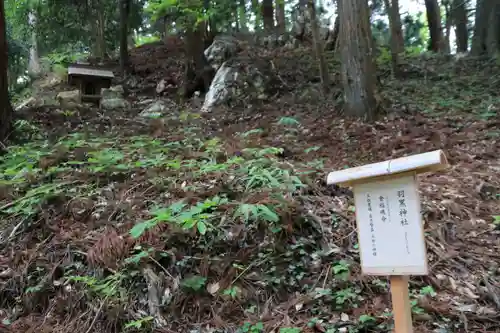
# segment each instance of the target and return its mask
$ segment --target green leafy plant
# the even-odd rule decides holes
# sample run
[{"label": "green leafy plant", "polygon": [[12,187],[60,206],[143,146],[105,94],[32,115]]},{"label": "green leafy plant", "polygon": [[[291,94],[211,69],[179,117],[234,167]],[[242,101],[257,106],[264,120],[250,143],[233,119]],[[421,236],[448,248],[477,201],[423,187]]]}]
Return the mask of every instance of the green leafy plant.
[{"label": "green leafy plant", "polygon": [[293,327],[289,327],[291,328],[280,328],[279,333],[299,333],[303,331],[299,328]]},{"label": "green leafy plant", "polygon": [[131,328],[140,329],[151,325],[151,323],[154,319],[155,318],[151,316],[148,316],[144,317],[134,321],[131,321],[125,324],[125,329],[127,329]]},{"label": "green leafy plant", "polygon": [[300,125],[300,122],[294,118],[292,117],[282,117],[278,122],[279,125],[290,126],[296,126]]},{"label": "green leafy plant", "polygon": [[425,296],[435,297],[437,294],[434,290],[432,286],[424,286],[420,291],[420,295]]},{"label": "green leafy plant", "polygon": [[205,285],[207,280],[205,277],[199,276],[192,276],[181,281],[181,286],[188,290],[197,291],[201,290]]},{"label": "green leafy plant", "polygon": [[340,280],[345,280],[348,278],[349,274],[349,270],[350,264],[347,262],[343,260],[339,261],[339,262],[332,266],[332,270],[335,277],[336,278]]},{"label": "green leafy plant", "polygon": [[364,314],[359,317],[359,323],[364,327],[370,326],[374,324],[378,320],[372,316]]},{"label": "green leafy plant", "polygon": [[125,277],[125,275],[119,272],[117,272],[103,279],[99,279],[94,277],[88,276],[68,276],[67,280],[71,282],[78,282],[84,285],[88,289],[94,293],[102,297],[111,298],[116,298],[120,296],[122,292],[121,285]]},{"label": "green leafy plant", "polygon": [[264,332],[264,326],[262,322],[258,322],[258,323],[252,325],[251,323],[247,322],[245,322],[241,328],[239,328],[237,332],[242,333],[260,333]]},{"label": "green leafy plant", "polygon": [[236,299],[238,291],[237,287],[231,287],[223,291],[223,294],[229,296],[234,299],[235,297]]}]

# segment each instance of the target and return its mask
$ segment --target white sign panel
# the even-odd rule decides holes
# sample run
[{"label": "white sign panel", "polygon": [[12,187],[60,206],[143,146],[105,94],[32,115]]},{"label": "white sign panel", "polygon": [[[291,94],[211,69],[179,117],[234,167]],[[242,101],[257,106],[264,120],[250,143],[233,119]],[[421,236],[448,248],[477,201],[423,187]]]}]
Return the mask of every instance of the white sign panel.
[{"label": "white sign panel", "polygon": [[427,260],[417,183],[415,175],[401,177],[355,185],[354,191],[359,241],[361,253],[361,262],[363,273],[371,275],[427,275]]}]

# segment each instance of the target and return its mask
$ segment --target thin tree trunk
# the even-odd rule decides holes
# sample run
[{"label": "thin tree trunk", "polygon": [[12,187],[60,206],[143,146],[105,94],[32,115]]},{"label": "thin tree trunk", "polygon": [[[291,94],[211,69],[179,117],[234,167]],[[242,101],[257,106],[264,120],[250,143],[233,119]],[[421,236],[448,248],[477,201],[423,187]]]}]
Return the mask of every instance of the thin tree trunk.
[{"label": "thin tree trunk", "polygon": [[346,116],[364,117],[368,120],[374,120],[376,116],[377,104],[375,97],[376,82],[375,69],[372,52],[372,36],[369,18],[369,12],[368,5],[366,0],[338,0],[339,15],[342,20],[340,27],[341,67],[341,73],[344,90],[345,108]]},{"label": "thin tree trunk", "polygon": [[448,54],[451,53],[450,38],[452,22],[451,7],[452,6],[448,3],[444,3],[445,11],[445,22],[444,43],[444,50],[442,50]]},{"label": "thin tree trunk", "polygon": [[397,0],[393,0],[392,5],[390,0],[384,0],[385,5],[389,18],[389,22],[391,33],[390,39],[391,53],[391,59],[393,74],[396,77],[400,77],[399,63],[400,63],[399,55],[404,52],[404,44],[402,32],[400,16],[399,11],[399,5]]},{"label": "thin tree trunk", "polygon": [[285,4],[284,0],[276,0],[275,3],[276,11],[275,9],[278,33],[283,35],[286,31],[285,10]]},{"label": "thin tree trunk", "polygon": [[425,0],[426,11],[429,30],[430,36],[430,40],[428,50],[435,52],[440,52],[444,51],[444,41],[443,30],[441,24],[441,17],[439,5],[437,0]]},{"label": "thin tree trunk", "polygon": [[490,57],[495,57],[499,51],[499,32],[500,24],[499,9],[500,5],[496,2],[492,2],[490,6],[489,19],[488,27],[486,45],[487,43],[487,52]]},{"label": "thin tree trunk", "polygon": [[97,14],[98,22],[98,41],[97,39],[99,52],[98,58],[99,57],[104,60],[106,53],[106,49],[105,30],[105,26],[104,11],[101,5],[100,7],[99,5]]},{"label": "thin tree trunk", "polygon": [[457,52],[467,52],[468,48],[468,32],[467,23],[468,19],[467,14],[467,1],[463,0],[453,0],[452,16],[455,27],[455,29]]},{"label": "thin tree trunk", "polygon": [[333,50],[336,51],[338,50],[339,39],[340,25],[341,18],[337,15],[337,16],[334,23],[334,28],[332,34],[331,42],[333,46]]},{"label": "thin tree trunk", "polygon": [[395,51],[399,54],[404,52],[404,40],[403,36],[401,19],[399,9],[399,0],[385,0],[384,1],[389,19],[389,23],[391,32],[391,41]]},{"label": "thin tree trunk", "polygon": [[264,30],[268,33],[272,33],[274,29],[274,15],[273,0],[262,0],[261,6],[261,10],[264,26]]},{"label": "thin tree trunk", "polygon": [[242,32],[248,32],[247,14],[246,9],[246,1],[244,0],[240,0],[238,8],[239,16],[240,28]]},{"label": "thin tree trunk", "polygon": [[[235,31],[239,32],[240,30],[239,13],[239,9],[237,4],[234,4],[232,8],[232,15],[233,21],[235,24]],[[231,26],[232,28],[232,23]]]},{"label": "thin tree trunk", "polygon": [[38,49],[37,34],[37,23],[35,11],[31,10],[28,15],[29,23],[32,29],[31,36],[31,43],[30,47],[29,56],[28,72],[34,76],[38,76],[41,71],[39,59]]},{"label": "thin tree trunk", "polygon": [[487,43],[487,38],[489,18],[489,0],[477,0],[476,3],[475,24],[474,31],[473,40],[472,38],[471,54],[477,56],[485,54],[487,49],[486,45]]},{"label": "thin tree trunk", "polygon": [[10,133],[12,122],[12,116],[13,110],[10,101],[8,87],[8,50],[6,32],[4,1],[0,1],[0,141],[3,144]]},{"label": "thin tree trunk", "polygon": [[328,68],[325,57],[324,50],[323,46],[320,40],[319,32],[319,28],[316,15],[316,10],[314,0],[309,0],[308,5],[309,14],[311,26],[313,41],[316,55],[319,66],[320,76],[324,92],[328,92],[330,82],[329,77]]},{"label": "thin tree trunk", "polygon": [[97,58],[103,60],[105,53],[105,47],[104,24],[105,24],[104,19],[103,11],[99,0],[91,0],[91,12],[93,17],[91,19],[91,29],[94,35],[94,43],[93,56]]},{"label": "thin tree trunk", "polygon": [[255,21],[254,26],[255,31],[260,31],[262,27],[261,28],[262,20],[262,12],[261,7],[259,3],[259,0],[251,0],[252,8],[253,13],[255,17]]},{"label": "thin tree trunk", "polygon": [[129,59],[128,50],[128,21],[130,5],[130,0],[121,0],[120,3],[120,69],[123,75],[125,73],[127,68]]},{"label": "thin tree trunk", "polygon": [[194,21],[187,26],[193,27],[186,29],[186,57],[185,74],[183,92],[184,97],[189,98],[197,89],[201,81],[205,92],[209,90],[214,74],[212,69],[204,55],[204,39],[205,23],[197,24]]}]

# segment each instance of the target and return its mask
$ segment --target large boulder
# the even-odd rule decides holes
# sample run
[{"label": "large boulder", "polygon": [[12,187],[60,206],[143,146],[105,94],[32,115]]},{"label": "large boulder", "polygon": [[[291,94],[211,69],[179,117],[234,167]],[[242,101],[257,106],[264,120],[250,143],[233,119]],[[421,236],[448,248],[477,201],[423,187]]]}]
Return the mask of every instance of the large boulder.
[{"label": "large boulder", "polygon": [[81,102],[81,98],[80,91],[78,90],[70,90],[72,91],[67,91],[59,92],[56,97],[56,99],[59,103],[61,107],[66,108],[70,108],[78,106]]},{"label": "large boulder", "polygon": [[72,90],[70,91],[63,91],[58,93],[56,97],[57,100],[64,102],[76,102],[76,103],[80,102],[80,91],[78,90]]},{"label": "large boulder", "polygon": [[160,99],[162,100],[151,101],[151,102],[139,115],[139,116],[147,118],[158,118],[163,116],[167,112],[176,109],[177,105],[175,102],[169,99]]},{"label": "large boulder", "polygon": [[238,41],[234,36],[228,35],[219,35],[215,37],[213,42],[204,52],[205,57],[212,68],[216,71],[220,68],[225,61],[228,60],[237,54],[239,50],[239,45]]},{"label": "large boulder", "polygon": [[216,106],[224,104],[229,105],[236,105],[246,101],[265,100],[269,97],[276,78],[269,61],[236,57],[223,63],[217,72],[206,95],[201,110],[203,112],[211,112]]},{"label": "large boulder", "polygon": [[103,88],[101,91],[101,98],[100,105],[101,109],[107,110],[122,109],[126,109],[130,108],[130,103],[124,99],[124,91],[123,86],[119,85],[108,88]]}]

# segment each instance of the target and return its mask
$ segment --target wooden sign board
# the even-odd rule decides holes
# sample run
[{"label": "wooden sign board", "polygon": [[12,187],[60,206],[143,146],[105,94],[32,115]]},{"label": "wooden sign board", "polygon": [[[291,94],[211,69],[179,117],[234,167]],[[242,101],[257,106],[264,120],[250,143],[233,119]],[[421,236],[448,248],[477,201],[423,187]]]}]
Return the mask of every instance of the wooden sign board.
[{"label": "wooden sign board", "polygon": [[361,265],[364,274],[373,275],[427,275],[427,261],[423,229],[420,211],[420,203],[415,175],[411,174],[406,176],[354,185],[354,191],[359,243],[361,254]]},{"label": "wooden sign board", "polygon": [[365,275],[390,275],[391,291],[395,328],[396,333],[412,333],[411,307],[409,299],[408,280],[408,275],[428,275],[428,269],[420,202],[416,174],[443,169],[449,165],[442,150],[437,150],[430,152],[401,158],[330,173],[327,179],[328,184],[348,185],[353,186],[356,211],[356,218],[362,270]]}]

